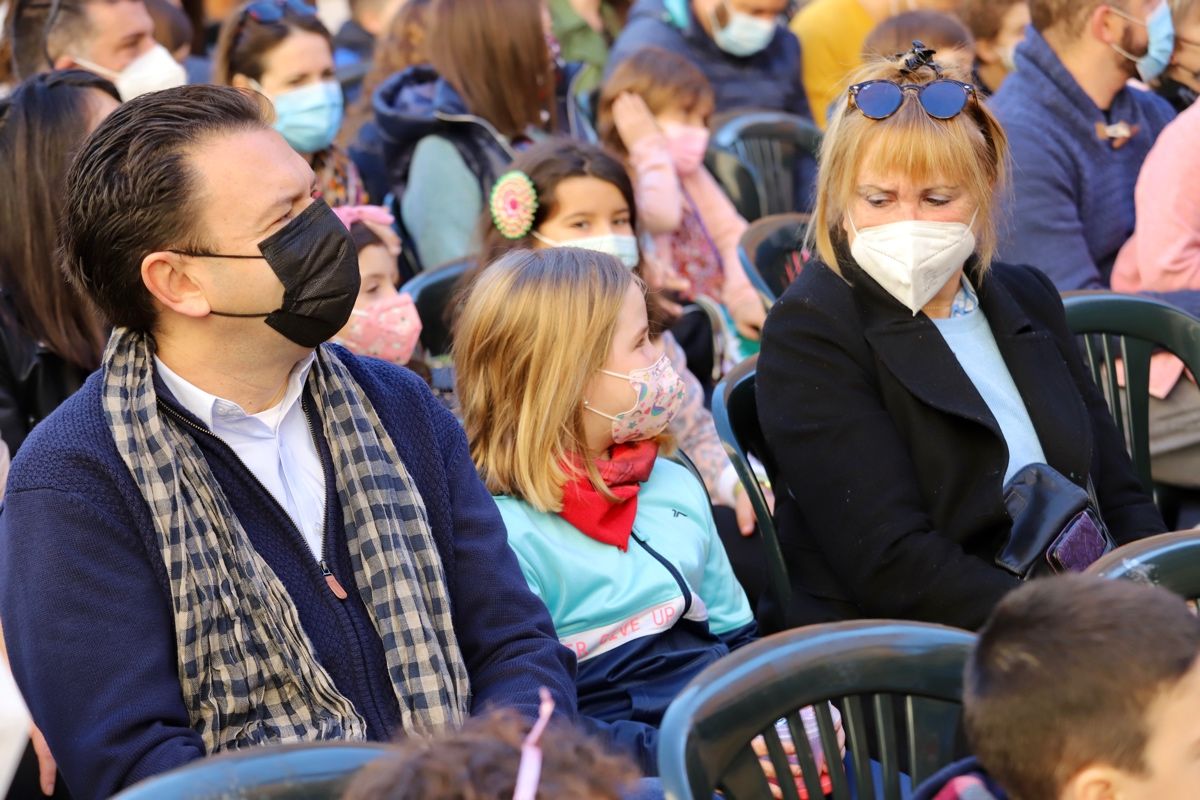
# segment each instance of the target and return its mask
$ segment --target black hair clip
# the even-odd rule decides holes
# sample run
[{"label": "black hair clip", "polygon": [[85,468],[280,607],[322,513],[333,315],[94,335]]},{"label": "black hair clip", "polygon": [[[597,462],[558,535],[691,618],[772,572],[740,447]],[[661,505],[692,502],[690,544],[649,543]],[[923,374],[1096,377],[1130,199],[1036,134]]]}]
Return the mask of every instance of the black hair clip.
[{"label": "black hair clip", "polygon": [[904,63],[901,71],[906,74],[914,73],[925,67],[931,68],[939,78],[942,74],[941,67],[933,60],[936,50],[926,47],[920,40],[913,40],[913,48],[910,52],[897,54],[897,58],[904,58]]}]

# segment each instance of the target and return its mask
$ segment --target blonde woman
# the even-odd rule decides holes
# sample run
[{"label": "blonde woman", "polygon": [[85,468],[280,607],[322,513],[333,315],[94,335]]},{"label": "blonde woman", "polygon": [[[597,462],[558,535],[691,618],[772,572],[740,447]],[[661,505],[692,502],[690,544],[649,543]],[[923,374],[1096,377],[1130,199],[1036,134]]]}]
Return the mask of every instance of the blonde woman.
[{"label": "blonde woman", "polygon": [[[991,263],[996,241],[992,211],[1006,172],[1007,146],[1004,132],[970,85],[943,78],[931,51],[915,47],[910,54],[865,66],[837,107],[823,145],[812,233],[820,260],[808,267],[769,313],[758,368],[760,421],[779,465],[778,526],[795,589],[786,620],[793,625],[856,617],[903,617],[976,629],[1003,594],[1031,575],[1081,568],[1111,546],[1164,530],[1158,512],[1135,478],[1123,443],[1067,329],[1059,296],[1050,281],[1036,269]],[[1014,503],[1028,487],[1054,487],[1040,501],[1078,503],[1078,528]]]},{"label": "blonde woman", "polygon": [[705,488],[686,468],[663,457],[671,448],[663,432],[682,399],[683,384],[648,334],[644,285],[614,257],[567,247],[510,253],[480,275],[459,318],[454,345],[459,395],[473,460],[497,502],[528,584],[548,605],[561,642],[577,655],[580,714],[603,723],[649,774],[655,774],[656,727],[672,698],[704,667],[756,636],[752,613],[716,534]]}]

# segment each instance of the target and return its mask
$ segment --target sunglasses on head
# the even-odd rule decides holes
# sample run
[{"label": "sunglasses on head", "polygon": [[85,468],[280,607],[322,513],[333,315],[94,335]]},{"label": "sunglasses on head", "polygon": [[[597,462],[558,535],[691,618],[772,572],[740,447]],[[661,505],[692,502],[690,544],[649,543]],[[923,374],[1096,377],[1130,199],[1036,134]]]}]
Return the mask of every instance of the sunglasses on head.
[{"label": "sunglasses on head", "polygon": [[299,17],[315,17],[316,9],[301,0],[258,0],[243,8],[243,20],[248,17],[261,24],[270,24],[280,22],[288,16]]},{"label": "sunglasses on head", "polygon": [[976,95],[975,86],[955,80],[941,78],[925,84],[902,84],[889,80],[873,80],[853,85],[849,90],[849,102],[869,119],[881,120],[891,116],[902,106],[906,92],[915,92],[920,105],[930,117],[941,120],[947,120],[959,115]]}]

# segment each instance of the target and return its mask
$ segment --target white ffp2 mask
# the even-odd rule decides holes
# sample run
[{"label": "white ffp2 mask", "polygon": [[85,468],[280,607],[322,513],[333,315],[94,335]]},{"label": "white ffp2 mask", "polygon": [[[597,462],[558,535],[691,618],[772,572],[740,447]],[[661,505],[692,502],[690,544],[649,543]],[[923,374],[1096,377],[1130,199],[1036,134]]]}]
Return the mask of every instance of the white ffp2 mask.
[{"label": "white ffp2 mask", "polygon": [[975,251],[976,241],[972,228],[975,218],[969,223],[908,220],[860,229],[849,219],[856,236],[851,246],[851,254],[860,267],[882,287],[915,315],[939,292]]},{"label": "white ffp2 mask", "polygon": [[136,58],[119,72],[105,68],[86,60],[78,58],[73,59],[80,67],[113,81],[123,102],[150,92],[182,86],[187,82],[186,71],[160,43],[156,45]]}]

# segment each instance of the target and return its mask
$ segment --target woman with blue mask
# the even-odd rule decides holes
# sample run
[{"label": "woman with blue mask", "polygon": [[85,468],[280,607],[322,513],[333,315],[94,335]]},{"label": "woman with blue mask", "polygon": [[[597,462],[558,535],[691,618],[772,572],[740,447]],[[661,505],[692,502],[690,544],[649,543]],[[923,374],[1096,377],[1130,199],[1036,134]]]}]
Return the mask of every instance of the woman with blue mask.
[{"label": "woman with blue mask", "polygon": [[368,197],[359,174],[348,155],[334,144],[343,120],[344,106],[342,90],[335,76],[331,35],[316,16],[315,9],[300,0],[253,0],[232,13],[222,25],[213,59],[213,82],[258,91],[271,100],[275,113],[275,128],[297,152],[303,155],[317,174],[318,190],[330,206],[366,204]]},{"label": "woman with blue mask", "polygon": [[1156,69],[1157,74],[1151,85],[1155,92],[1168,101],[1180,113],[1193,105],[1200,90],[1200,0],[1167,0],[1162,7],[1170,12],[1159,11],[1149,20],[1150,50],[1147,56],[1148,65]]}]

